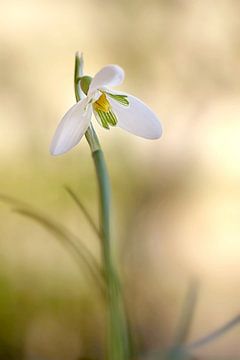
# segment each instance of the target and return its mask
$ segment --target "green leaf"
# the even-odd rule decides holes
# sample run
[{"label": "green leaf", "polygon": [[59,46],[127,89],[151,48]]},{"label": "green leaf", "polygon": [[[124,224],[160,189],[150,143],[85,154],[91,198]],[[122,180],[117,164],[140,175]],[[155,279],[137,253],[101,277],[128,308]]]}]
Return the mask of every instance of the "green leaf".
[{"label": "green leaf", "polygon": [[197,300],[198,296],[198,282],[195,280],[193,280],[188,289],[184,303],[178,326],[176,331],[175,338],[173,346],[175,347],[178,346],[182,346],[185,342],[189,334],[195,310]]},{"label": "green leaf", "polygon": [[47,216],[32,208],[27,204],[12,197],[0,194],[0,200],[1,200],[14,206],[14,211],[33,220],[34,220],[54,235],[59,241],[68,251],[81,269],[81,264],[84,263],[93,277],[97,282],[100,288],[101,292],[105,292],[105,286],[102,268],[100,266],[94,257],[84,244],[79,238],[66,228],[62,225],[55,221],[51,219]]},{"label": "green leaf", "polygon": [[232,319],[219,328],[205,336],[201,338],[186,346],[185,349],[189,351],[190,350],[194,350],[203,346],[207,345],[213,341],[224,335],[229,331],[233,329],[236,325],[240,325],[240,314],[239,314]]},{"label": "green leaf", "polygon": [[74,201],[78,207],[82,212],[90,225],[98,237],[101,239],[101,236],[100,231],[99,231],[97,226],[89,213],[86,208],[80,200],[78,196],[75,194],[73,190],[66,185],[64,187],[67,192]]}]

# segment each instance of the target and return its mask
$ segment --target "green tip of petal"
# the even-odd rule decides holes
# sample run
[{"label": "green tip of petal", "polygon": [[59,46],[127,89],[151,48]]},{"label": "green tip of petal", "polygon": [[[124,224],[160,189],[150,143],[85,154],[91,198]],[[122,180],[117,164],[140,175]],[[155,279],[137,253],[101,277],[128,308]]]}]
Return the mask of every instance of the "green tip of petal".
[{"label": "green tip of petal", "polygon": [[125,106],[128,106],[129,104],[129,102],[127,98],[127,95],[114,94],[107,92],[108,96],[109,96],[113,99],[120,103],[121,104]]}]

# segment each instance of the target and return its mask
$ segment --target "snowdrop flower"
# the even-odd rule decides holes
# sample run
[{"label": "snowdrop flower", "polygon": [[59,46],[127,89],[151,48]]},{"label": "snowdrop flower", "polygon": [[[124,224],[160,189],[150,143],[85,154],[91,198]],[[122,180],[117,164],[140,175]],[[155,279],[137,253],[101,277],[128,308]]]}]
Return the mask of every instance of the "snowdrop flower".
[{"label": "snowdrop flower", "polygon": [[77,145],[87,130],[91,122],[92,113],[100,125],[106,129],[110,129],[110,127],[118,126],[123,129],[138,136],[149,139],[156,139],[160,137],[162,132],[161,125],[157,117],[150,108],[137,98],[131,95],[112,90],[112,87],[119,85],[124,81],[124,73],[123,69],[116,65],[107,65],[100,70],[92,79],[87,76],[83,76],[80,81],[81,88],[85,94],[83,99],[71,107],[63,117],[57,128],[51,144],[50,151],[52,155],[59,155],[68,151],[76,145]]}]

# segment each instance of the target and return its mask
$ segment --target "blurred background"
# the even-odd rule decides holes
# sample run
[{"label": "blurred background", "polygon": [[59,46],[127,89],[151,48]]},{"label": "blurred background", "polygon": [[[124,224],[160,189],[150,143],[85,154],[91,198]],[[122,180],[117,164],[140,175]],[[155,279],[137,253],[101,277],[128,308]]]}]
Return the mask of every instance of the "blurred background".
[{"label": "blurred background", "polygon": [[[116,1],[82,0],[0,0],[0,190],[2,194],[10,195],[26,202],[68,227],[81,238],[90,250],[99,258],[99,243],[85,219],[64,189],[67,183],[78,195],[97,221],[97,191],[94,170],[89,150],[85,138],[75,149],[63,156],[51,157],[48,150],[52,136],[61,117],[74,102],[73,79],[74,55],[76,50],[83,51],[86,74],[93,75],[103,66],[114,62],[125,68],[126,80],[120,89],[141,98],[160,116],[164,130],[163,137],[156,141],[147,141],[115,128],[107,131],[94,124],[102,143],[111,178],[113,194],[113,232],[134,339],[140,351],[144,353],[170,346],[178,323],[185,295],[193,278],[199,281],[198,300],[188,341],[192,341],[220,326],[239,312],[240,294],[240,187],[240,74],[239,67],[240,45],[240,2],[236,0],[207,1],[203,0],[120,0]],[[84,264],[80,270],[66,251],[51,234],[37,224],[11,211],[8,205],[0,203],[0,359],[74,360],[80,357],[101,358],[104,346],[104,306]],[[195,352],[196,359],[240,359],[239,330],[237,326],[224,337]]]}]

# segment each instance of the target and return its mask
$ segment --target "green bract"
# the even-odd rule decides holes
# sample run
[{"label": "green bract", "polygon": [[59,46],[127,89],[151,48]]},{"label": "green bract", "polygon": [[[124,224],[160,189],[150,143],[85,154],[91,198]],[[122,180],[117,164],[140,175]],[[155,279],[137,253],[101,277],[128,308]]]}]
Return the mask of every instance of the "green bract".
[{"label": "green bract", "polygon": [[92,81],[92,77],[88,76],[83,76],[82,78],[81,76],[80,84],[81,88],[85,95],[87,95],[91,81]]}]

